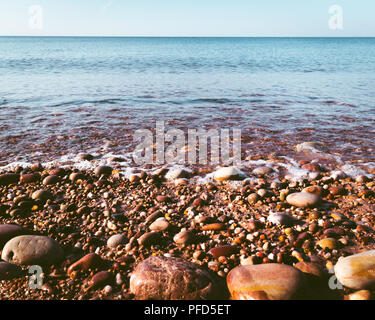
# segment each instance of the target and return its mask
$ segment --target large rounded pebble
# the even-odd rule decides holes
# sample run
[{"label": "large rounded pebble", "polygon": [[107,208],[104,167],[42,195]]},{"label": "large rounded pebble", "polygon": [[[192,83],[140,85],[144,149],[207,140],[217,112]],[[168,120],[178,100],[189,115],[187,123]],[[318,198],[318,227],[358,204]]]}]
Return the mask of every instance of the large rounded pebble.
[{"label": "large rounded pebble", "polygon": [[29,174],[21,175],[20,181],[23,183],[33,183],[38,182],[41,178],[40,174],[37,172]]},{"label": "large rounded pebble", "polygon": [[228,288],[234,300],[286,300],[303,298],[303,295],[305,287],[305,281],[304,274],[299,270],[288,265],[278,264],[274,264],[251,265],[247,265],[236,267],[228,274],[227,279]]},{"label": "large rounded pebble", "polygon": [[221,286],[220,279],[198,265],[179,258],[170,258],[159,256],[161,257],[150,257],[138,265],[130,278],[130,290],[135,296],[137,300],[198,300],[225,299],[227,296],[226,288]]},{"label": "large rounded pebble", "polygon": [[113,170],[113,168],[108,166],[100,166],[98,167],[94,170],[94,174],[99,176],[100,175],[111,175]]},{"label": "large rounded pebble", "polygon": [[246,178],[246,175],[237,168],[235,167],[224,167],[222,168],[221,168],[214,173],[214,179],[218,181],[237,180],[242,180]]},{"label": "large rounded pebble", "polygon": [[95,289],[100,288],[102,288],[107,285],[113,284],[115,279],[113,274],[110,272],[106,271],[103,271],[96,273],[91,279],[89,282],[90,287]]},{"label": "large rounded pebble", "polygon": [[365,289],[375,286],[375,250],[365,252],[339,259],[337,263],[334,268],[336,276],[340,283],[349,288],[358,290]]},{"label": "large rounded pebble", "polygon": [[300,192],[298,193],[294,193],[287,196],[286,201],[291,205],[298,207],[313,207],[318,205],[321,201],[321,197],[315,194],[311,193],[304,192]]},{"label": "large rounded pebble", "polygon": [[22,275],[22,269],[18,266],[5,261],[1,261],[0,264],[0,280],[9,280],[23,276]]},{"label": "large rounded pebble", "polygon": [[150,247],[148,246],[159,244],[159,243],[161,239],[161,233],[157,232],[148,232],[141,236],[138,240],[139,245],[141,245],[145,247]]},{"label": "large rounded pebble", "polygon": [[168,196],[160,195],[156,197],[156,200],[161,203],[167,203],[171,201],[171,200]]},{"label": "large rounded pebble", "polygon": [[2,252],[2,259],[11,263],[22,265],[51,265],[63,259],[64,253],[59,243],[51,238],[44,236],[24,235],[13,238],[6,243]]},{"label": "large rounded pebble", "polygon": [[56,168],[54,169],[53,169],[49,171],[49,175],[54,175],[60,177],[62,177],[66,175],[67,173],[65,169],[61,168]]},{"label": "large rounded pebble", "polygon": [[156,219],[149,227],[151,231],[164,231],[168,229],[170,225],[168,221],[163,217]]},{"label": "large rounded pebble", "polygon": [[317,245],[323,249],[328,249],[332,250],[337,248],[337,243],[336,239],[332,238],[326,238],[317,242]]},{"label": "large rounded pebble", "polygon": [[175,243],[182,245],[187,245],[192,243],[195,242],[196,238],[196,236],[193,232],[189,231],[181,231],[181,232],[175,235],[173,239]]},{"label": "large rounded pebble", "polygon": [[32,199],[37,200],[46,201],[50,199],[53,199],[53,194],[50,192],[46,190],[37,190],[39,191],[35,191],[32,195]]},{"label": "large rounded pebble", "polygon": [[43,180],[43,185],[55,185],[58,181],[59,183],[59,177],[55,175],[51,175],[47,177]]},{"label": "large rounded pebble", "polygon": [[69,180],[73,182],[77,181],[78,180],[82,180],[86,177],[85,176],[83,173],[77,172],[73,172],[75,173],[71,173],[69,177]]},{"label": "large rounded pebble", "polygon": [[6,173],[8,174],[4,174],[0,175],[0,186],[9,186],[7,185],[18,183],[20,179],[20,175],[19,174],[11,173]]},{"label": "large rounded pebble", "polygon": [[15,237],[22,235],[29,235],[33,233],[29,230],[21,226],[9,224],[3,224],[5,225],[0,225],[0,250],[3,249],[4,245],[10,240]]},{"label": "large rounded pebble", "polygon": [[123,234],[115,234],[109,238],[107,242],[107,246],[110,248],[115,248],[120,245],[125,243],[127,239],[127,237]]}]

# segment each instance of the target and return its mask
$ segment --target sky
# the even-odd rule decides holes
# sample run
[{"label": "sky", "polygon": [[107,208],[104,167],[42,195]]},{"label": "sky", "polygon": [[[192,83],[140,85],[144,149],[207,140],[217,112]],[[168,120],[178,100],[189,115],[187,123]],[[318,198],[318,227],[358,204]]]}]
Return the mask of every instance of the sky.
[{"label": "sky", "polygon": [[[0,36],[190,36],[289,37],[328,37],[353,36],[370,37],[375,36],[375,0],[369,0],[182,0],[0,0]],[[343,10],[329,13],[329,9],[335,5]]]}]

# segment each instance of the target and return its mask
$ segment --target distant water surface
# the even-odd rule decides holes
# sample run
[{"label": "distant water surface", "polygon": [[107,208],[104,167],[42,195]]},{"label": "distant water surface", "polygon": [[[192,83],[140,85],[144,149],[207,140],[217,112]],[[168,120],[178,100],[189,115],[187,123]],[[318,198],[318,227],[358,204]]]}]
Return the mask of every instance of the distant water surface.
[{"label": "distant water surface", "polygon": [[101,153],[106,141],[116,142],[112,152],[119,154],[131,151],[134,129],[153,127],[156,120],[164,120],[171,127],[183,129],[190,128],[228,128],[237,127],[242,128],[245,152],[249,155],[274,152],[285,154],[291,153],[295,144],[306,141],[320,142],[331,151],[349,160],[374,161],[375,127],[375,38],[132,38],[0,37],[0,164],[18,160],[31,161],[44,160],[70,153],[96,150]]}]

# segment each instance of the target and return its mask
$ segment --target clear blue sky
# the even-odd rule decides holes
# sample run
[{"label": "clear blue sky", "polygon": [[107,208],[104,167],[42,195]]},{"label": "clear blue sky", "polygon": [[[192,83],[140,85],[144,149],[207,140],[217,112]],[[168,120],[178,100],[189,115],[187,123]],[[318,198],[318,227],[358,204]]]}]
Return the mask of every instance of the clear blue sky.
[{"label": "clear blue sky", "polygon": [[[375,36],[375,0],[31,0],[0,0],[0,35],[43,35],[47,36],[56,35],[93,36]],[[343,30],[329,30],[328,23],[330,17],[328,10],[331,5],[341,5],[344,11]],[[28,10],[30,5],[40,5],[43,9],[43,30],[37,30],[29,28],[29,15]]]}]

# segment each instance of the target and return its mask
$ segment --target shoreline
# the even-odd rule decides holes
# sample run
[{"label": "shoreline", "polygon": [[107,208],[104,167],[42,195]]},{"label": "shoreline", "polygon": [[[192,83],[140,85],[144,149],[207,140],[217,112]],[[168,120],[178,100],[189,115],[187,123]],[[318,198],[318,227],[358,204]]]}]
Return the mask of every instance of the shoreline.
[{"label": "shoreline", "polygon": [[[130,276],[141,262],[152,256],[178,257],[196,264],[218,276],[224,284],[230,271],[241,265],[298,265],[305,270],[318,267],[320,279],[315,278],[310,284],[313,288],[310,297],[342,299],[355,291],[348,288],[341,290],[327,290],[329,271],[337,262],[340,257],[375,248],[373,233],[375,222],[372,215],[375,207],[374,197],[375,185],[373,178],[362,176],[350,177],[336,173],[334,178],[331,171],[316,173],[317,167],[312,162],[303,164],[315,177],[295,181],[283,179],[277,183],[272,177],[272,171],[261,165],[257,166],[256,174],[249,180],[237,171],[224,170],[220,176],[199,184],[191,177],[191,173],[182,169],[167,170],[151,168],[147,173],[130,174],[126,178],[114,167],[100,166],[93,169],[44,168],[40,164],[25,168],[17,168],[13,171],[2,172],[0,176],[0,225],[16,224],[34,233],[52,238],[64,249],[64,258],[54,266],[42,270],[45,275],[43,290],[30,290],[28,286],[27,267],[23,266],[23,276],[11,280],[3,280],[0,292],[1,299],[138,299],[129,288]],[[308,187],[322,199],[319,204],[304,208],[291,205],[286,199],[288,195],[300,192]],[[101,263],[87,262],[92,270],[81,267],[69,273],[69,269],[76,261],[92,253]],[[120,243],[114,247],[108,246],[108,239],[117,234],[122,234]],[[213,172],[206,169],[206,174],[212,176]],[[93,288],[93,281],[99,281]]]}]

